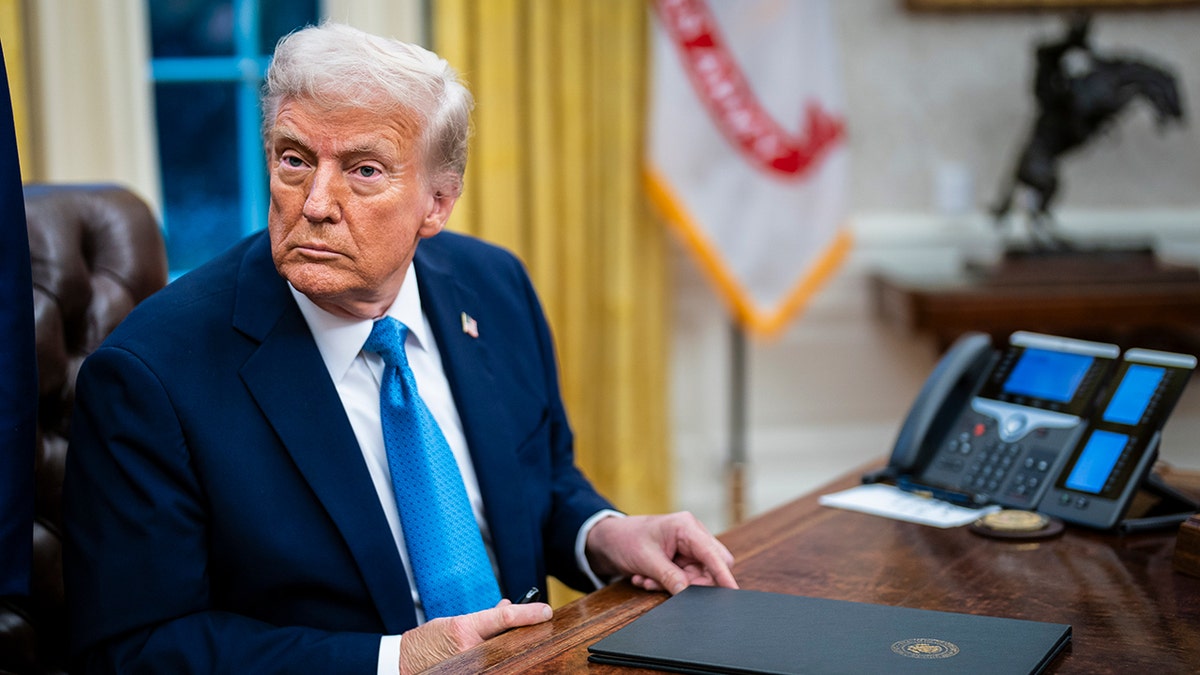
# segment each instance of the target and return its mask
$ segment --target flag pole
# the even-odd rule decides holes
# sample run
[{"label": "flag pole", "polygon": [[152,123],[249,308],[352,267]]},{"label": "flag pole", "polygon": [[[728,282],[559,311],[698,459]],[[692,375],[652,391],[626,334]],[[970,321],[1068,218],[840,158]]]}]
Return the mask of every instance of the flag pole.
[{"label": "flag pole", "polygon": [[730,323],[730,344],[729,455],[726,469],[729,494],[729,504],[731,525],[737,525],[745,519],[745,474],[747,461],[746,442],[746,337],[737,320],[733,319]]}]

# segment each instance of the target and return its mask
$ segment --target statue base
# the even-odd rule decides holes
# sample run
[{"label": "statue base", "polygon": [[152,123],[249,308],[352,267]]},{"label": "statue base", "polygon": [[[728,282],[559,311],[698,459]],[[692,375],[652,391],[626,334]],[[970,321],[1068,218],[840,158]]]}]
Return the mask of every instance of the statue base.
[{"label": "statue base", "polygon": [[1098,242],[1073,245],[1069,248],[1049,249],[1020,245],[1009,245],[997,261],[966,261],[966,271],[978,282],[987,285],[1126,284],[1135,283],[1200,282],[1200,268],[1165,262],[1158,257],[1151,242],[1139,240]]}]

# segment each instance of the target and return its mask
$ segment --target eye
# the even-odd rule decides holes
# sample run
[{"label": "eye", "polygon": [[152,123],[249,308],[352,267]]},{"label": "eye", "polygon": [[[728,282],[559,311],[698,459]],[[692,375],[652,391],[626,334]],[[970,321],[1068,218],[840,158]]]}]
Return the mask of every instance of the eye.
[{"label": "eye", "polygon": [[361,177],[366,178],[372,178],[380,174],[380,170],[376,167],[368,165],[364,165],[357,168],[356,170]]},{"label": "eye", "polygon": [[278,166],[283,169],[302,169],[308,164],[301,155],[293,150],[289,149],[285,149],[280,152],[278,159]]}]

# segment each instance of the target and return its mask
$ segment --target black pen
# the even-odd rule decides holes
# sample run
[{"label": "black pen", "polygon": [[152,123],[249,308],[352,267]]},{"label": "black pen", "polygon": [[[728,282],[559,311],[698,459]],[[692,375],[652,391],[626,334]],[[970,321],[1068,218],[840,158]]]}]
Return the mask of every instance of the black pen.
[{"label": "black pen", "polygon": [[538,587],[534,586],[529,589],[515,604],[526,604],[537,601],[540,596],[540,591]]},{"label": "black pen", "polygon": [[919,484],[902,475],[895,483],[901,490],[922,496],[937,499],[970,508],[977,508],[985,504],[986,500],[972,494],[956,491],[951,489]]}]

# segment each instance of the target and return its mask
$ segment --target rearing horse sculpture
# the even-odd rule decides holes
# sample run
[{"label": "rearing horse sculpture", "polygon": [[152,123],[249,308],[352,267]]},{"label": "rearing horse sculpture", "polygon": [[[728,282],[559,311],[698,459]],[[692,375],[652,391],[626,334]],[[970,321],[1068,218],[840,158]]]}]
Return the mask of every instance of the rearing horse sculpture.
[{"label": "rearing horse sculpture", "polygon": [[1184,119],[1184,112],[1174,76],[1165,69],[1132,59],[1103,57],[1093,52],[1089,44],[1090,16],[1081,16],[1072,20],[1063,39],[1038,46],[1035,88],[1038,111],[1031,134],[1021,153],[1016,167],[992,212],[998,226],[1005,225],[1018,186],[1025,186],[1033,192],[1032,204],[1027,207],[1034,247],[1063,248],[1069,244],[1055,233],[1050,208],[1059,189],[1058,166],[1060,157],[1081,146],[1109,126],[1132,101],[1141,97],[1153,107],[1159,127]]}]

